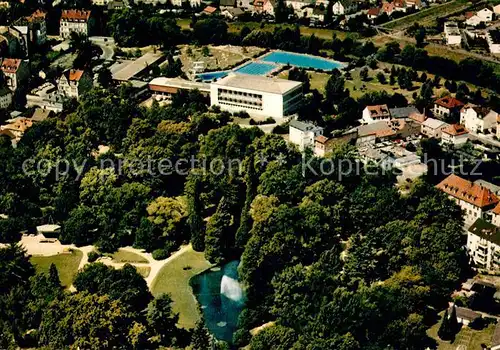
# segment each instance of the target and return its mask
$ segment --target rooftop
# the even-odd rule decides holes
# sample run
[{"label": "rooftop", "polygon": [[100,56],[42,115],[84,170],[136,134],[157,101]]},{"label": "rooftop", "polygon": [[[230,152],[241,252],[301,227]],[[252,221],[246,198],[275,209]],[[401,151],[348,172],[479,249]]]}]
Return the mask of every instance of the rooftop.
[{"label": "rooftop", "polygon": [[463,135],[468,134],[468,130],[463,127],[462,125],[458,124],[451,124],[446,128],[441,131],[444,133],[446,133],[453,136],[459,136]]},{"label": "rooftop", "polygon": [[7,58],[5,58],[2,62],[1,66],[1,70],[4,72],[9,73],[16,73],[19,68],[21,64],[21,59]]},{"label": "rooftop", "polygon": [[323,129],[311,123],[307,123],[296,120],[292,120],[289,124],[289,126],[299,130],[302,131],[310,131],[319,129]]},{"label": "rooftop", "polygon": [[241,89],[245,89],[250,90],[275,94],[284,94],[302,85],[302,83],[300,82],[283,79],[274,79],[266,77],[253,75],[239,74],[230,73],[229,75],[211,84],[219,86],[223,86]]},{"label": "rooftop", "polygon": [[179,78],[175,78],[157,77],[149,82],[149,86],[151,90],[156,90],[160,91],[164,88],[173,87],[173,88],[190,90],[191,89],[197,89],[201,91],[205,91],[210,92],[210,84],[206,83],[199,82],[195,82]]},{"label": "rooftop", "polygon": [[477,207],[483,208],[493,206],[499,202],[498,197],[490,190],[480,184],[473,183],[454,174],[453,173],[436,186],[440,190],[453,197],[471,204]]},{"label": "rooftop", "polygon": [[[481,314],[470,309],[456,306],[455,305],[457,318],[465,319],[471,321],[480,317],[481,317]],[[453,306],[452,305],[448,311],[450,314],[452,311]]]},{"label": "rooftop", "polygon": [[462,107],[464,106],[464,103],[455,98],[450,96],[447,96],[436,100],[435,103],[445,108],[449,109],[453,108]]},{"label": "rooftop", "polygon": [[473,225],[469,227],[469,232],[486,240],[497,245],[500,245],[500,228],[480,218],[475,221]]},{"label": "rooftop", "polygon": [[433,129],[437,129],[443,127],[447,125],[448,124],[440,120],[432,118],[428,118],[421,124],[424,126]]},{"label": "rooftop", "polygon": [[370,112],[370,116],[373,118],[378,118],[390,116],[390,113],[388,108],[386,104],[382,105],[366,106],[366,109]]},{"label": "rooftop", "polygon": [[69,69],[71,70],[67,70],[62,74],[70,81],[79,81],[85,72],[82,70]]},{"label": "rooftop", "polygon": [[419,115],[421,114],[417,108],[413,106],[406,106],[408,107],[393,108],[389,109],[392,118],[406,118],[410,117],[410,115],[418,114]]},{"label": "rooftop", "polygon": [[61,19],[61,21],[86,21],[90,18],[91,12],[92,11],[81,10],[75,9],[72,9],[68,10],[62,10]]},{"label": "rooftop", "polygon": [[126,81],[130,79],[138,74],[151,65],[163,58],[163,53],[158,53],[148,52],[139,58],[133,61],[127,61],[117,64],[113,65],[111,68],[112,75],[114,80]]}]

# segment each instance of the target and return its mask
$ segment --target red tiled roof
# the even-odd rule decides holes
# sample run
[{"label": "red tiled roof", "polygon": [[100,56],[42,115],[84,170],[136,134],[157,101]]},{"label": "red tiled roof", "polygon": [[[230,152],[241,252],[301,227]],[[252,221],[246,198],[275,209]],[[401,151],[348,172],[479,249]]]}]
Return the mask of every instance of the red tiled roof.
[{"label": "red tiled roof", "polygon": [[21,59],[5,58],[2,62],[1,69],[3,72],[8,73],[16,73],[19,68],[21,64]]},{"label": "red tiled roof", "polygon": [[456,175],[452,174],[445,179],[440,183],[436,187],[447,194],[458,199],[469,203],[477,207],[484,208],[499,203],[499,199],[492,191],[481,185],[473,183]]},{"label": "red tiled roof", "polygon": [[329,139],[323,135],[318,135],[315,139],[317,142],[325,144],[323,143],[326,143]]},{"label": "red tiled roof", "polygon": [[435,101],[435,103],[445,108],[452,109],[450,108],[463,107],[464,105],[464,103],[455,98],[450,96],[446,96]]},{"label": "red tiled roof", "polygon": [[73,9],[71,10],[64,10],[62,11],[61,20],[66,21],[86,21],[90,18],[91,12],[92,11],[80,10]]},{"label": "red tiled roof", "polygon": [[394,7],[393,3],[385,2],[382,5],[382,10],[385,12],[390,14],[391,13],[394,11]]},{"label": "red tiled roof", "polygon": [[381,10],[380,8],[370,8],[367,13],[367,15],[372,16],[378,16]]},{"label": "red tiled roof", "polygon": [[468,130],[463,127],[462,125],[458,124],[451,124],[446,128],[441,131],[444,133],[446,133],[453,136],[458,136],[466,134],[468,134]]}]

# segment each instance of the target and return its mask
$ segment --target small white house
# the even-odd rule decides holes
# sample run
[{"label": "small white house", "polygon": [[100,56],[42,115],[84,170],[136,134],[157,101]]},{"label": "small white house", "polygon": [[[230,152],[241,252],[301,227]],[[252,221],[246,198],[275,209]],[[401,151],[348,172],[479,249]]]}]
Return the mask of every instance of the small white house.
[{"label": "small white house", "polygon": [[361,122],[364,124],[371,124],[377,122],[391,119],[391,115],[388,106],[384,104],[382,105],[366,106],[362,113],[362,118]]},{"label": "small white house", "polygon": [[290,132],[289,140],[290,142],[299,146],[299,150],[303,151],[306,149],[310,149],[314,148],[315,144],[315,140],[317,136],[323,135],[323,128],[317,126],[313,124],[294,120],[292,120],[289,125],[289,134]]},{"label": "small white house", "polygon": [[355,12],[357,8],[355,3],[350,0],[339,0],[335,2],[334,3],[332,9],[332,13],[337,16],[349,14]]},{"label": "small white house", "polygon": [[473,26],[475,27],[481,24],[481,23],[485,23],[485,24],[490,22],[493,21],[494,12],[487,8],[485,8],[477,12],[472,16],[466,20],[466,24],[469,26]]},{"label": "small white house", "polygon": [[488,130],[496,128],[497,122],[498,113],[488,108],[475,105],[471,104],[468,104],[462,108],[460,115],[460,123],[465,126],[466,129],[473,133],[483,133]]},{"label": "small white house", "polygon": [[442,131],[448,127],[450,125],[445,122],[437,119],[431,118],[427,118],[421,125],[421,133],[426,136],[430,138],[440,139],[442,135]]}]

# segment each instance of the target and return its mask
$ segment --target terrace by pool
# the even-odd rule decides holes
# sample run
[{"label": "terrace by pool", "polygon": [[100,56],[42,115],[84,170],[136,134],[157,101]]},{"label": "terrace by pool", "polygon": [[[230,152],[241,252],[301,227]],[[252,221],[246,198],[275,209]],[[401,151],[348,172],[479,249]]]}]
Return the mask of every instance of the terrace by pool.
[{"label": "terrace by pool", "polygon": [[210,82],[224,77],[228,75],[228,71],[213,71],[215,72],[211,72],[196,74],[196,78],[200,79],[204,82]]},{"label": "terrace by pool", "polygon": [[338,62],[320,57],[281,51],[276,51],[268,54],[260,58],[261,62],[262,61],[294,66],[302,68],[308,68],[324,70],[329,71],[337,68],[341,68],[342,64]]}]

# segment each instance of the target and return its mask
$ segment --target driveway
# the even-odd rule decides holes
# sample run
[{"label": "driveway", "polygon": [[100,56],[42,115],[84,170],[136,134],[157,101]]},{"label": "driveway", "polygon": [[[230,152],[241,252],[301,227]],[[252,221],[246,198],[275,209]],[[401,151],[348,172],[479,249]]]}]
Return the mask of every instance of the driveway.
[{"label": "driveway", "polygon": [[94,44],[100,47],[103,52],[99,59],[108,60],[108,61],[112,60],[116,46],[114,39],[112,37],[108,37],[92,36],[94,37],[89,37],[89,40]]}]

